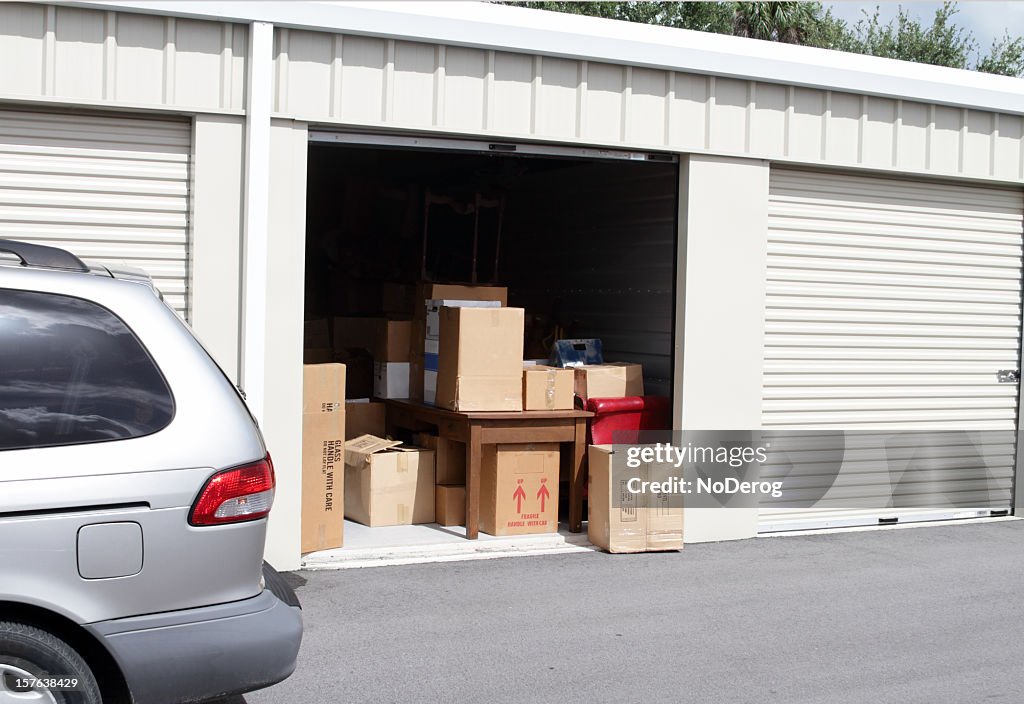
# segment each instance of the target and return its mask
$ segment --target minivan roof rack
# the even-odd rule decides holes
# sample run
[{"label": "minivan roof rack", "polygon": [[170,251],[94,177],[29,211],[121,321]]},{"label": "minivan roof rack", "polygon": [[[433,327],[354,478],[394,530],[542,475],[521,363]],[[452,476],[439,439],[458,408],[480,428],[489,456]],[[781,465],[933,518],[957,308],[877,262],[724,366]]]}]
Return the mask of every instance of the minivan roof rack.
[{"label": "minivan roof rack", "polygon": [[5,239],[0,239],[0,252],[5,252],[13,254],[21,260],[23,266],[57,269],[87,273],[89,269],[79,258],[67,251],[59,248]]}]

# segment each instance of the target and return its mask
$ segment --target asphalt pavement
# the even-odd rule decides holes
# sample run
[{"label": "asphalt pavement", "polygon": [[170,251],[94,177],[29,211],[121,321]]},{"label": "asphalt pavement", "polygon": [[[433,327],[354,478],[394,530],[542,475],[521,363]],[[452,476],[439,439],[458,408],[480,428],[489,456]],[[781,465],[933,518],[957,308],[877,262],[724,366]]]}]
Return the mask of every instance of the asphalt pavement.
[{"label": "asphalt pavement", "polygon": [[283,684],[244,697],[249,704],[472,703],[504,704],[682,702],[779,703],[950,702],[1024,702],[1024,637],[1024,520],[978,524],[776,538],[688,546],[680,553],[625,555],[588,553],[292,574],[304,608],[305,636],[296,673]]}]

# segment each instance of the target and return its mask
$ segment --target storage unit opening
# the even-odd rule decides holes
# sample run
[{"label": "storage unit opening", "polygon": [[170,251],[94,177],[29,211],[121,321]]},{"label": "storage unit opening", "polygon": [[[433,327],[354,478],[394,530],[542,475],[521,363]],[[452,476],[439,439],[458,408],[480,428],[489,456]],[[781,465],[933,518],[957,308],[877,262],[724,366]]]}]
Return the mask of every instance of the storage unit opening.
[{"label": "storage unit opening", "polygon": [[[555,339],[600,339],[605,362],[635,363],[642,368],[643,396],[672,397],[679,166],[673,156],[605,153],[604,158],[563,148],[526,154],[514,145],[485,145],[480,149],[416,148],[406,144],[356,144],[312,140],[308,156],[304,356],[306,364],[334,361],[346,364],[346,437],[390,434],[411,448],[427,446],[435,453],[437,485],[454,485],[450,455],[465,455],[465,445],[430,438],[437,430],[424,425],[422,435],[384,421],[388,409],[379,399],[431,396],[429,373],[425,391],[415,350],[416,336],[431,335],[423,310],[424,282],[507,289],[505,307],[524,309],[522,348],[508,351],[525,362],[550,360]],[[465,536],[464,495],[447,488],[438,490],[432,521],[412,526],[365,527],[376,523],[360,508],[361,525],[345,520],[345,547],[410,545]],[[545,505],[557,496],[557,519],[564,531],[569,514],[567,480],[572,475],[563,449],[561,460],[561,492],[552,486]],[[482,463],[502,487],[500,446],[485,446]],[[551,448],[541,434],[533,450],[538,467],[552,461],[541,456]],[[413,510],[385,523],[412,519]]]}]

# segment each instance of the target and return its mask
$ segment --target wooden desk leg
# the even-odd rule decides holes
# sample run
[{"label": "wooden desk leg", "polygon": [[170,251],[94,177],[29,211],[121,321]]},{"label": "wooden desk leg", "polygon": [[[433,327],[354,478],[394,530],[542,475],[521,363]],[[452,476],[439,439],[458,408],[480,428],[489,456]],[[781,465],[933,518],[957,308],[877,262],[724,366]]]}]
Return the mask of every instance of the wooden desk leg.
[{"label": "wooden desk leg", "polygon": [[479,425],[470,422],[468,436],[466,444],[466,535],[467,539],[477,539],[479,528],[480,482],[482,460],[481,429]]},{"label": "wooden desk leg", "polygon": [[569,507],[569,527],[571,532],[577,533],[582,531],[583,505],[583,499],[585,483],[586,433],[586,419],[578,419],[575,424],[575,441],[573,445],[574,451],[571,469]]}]

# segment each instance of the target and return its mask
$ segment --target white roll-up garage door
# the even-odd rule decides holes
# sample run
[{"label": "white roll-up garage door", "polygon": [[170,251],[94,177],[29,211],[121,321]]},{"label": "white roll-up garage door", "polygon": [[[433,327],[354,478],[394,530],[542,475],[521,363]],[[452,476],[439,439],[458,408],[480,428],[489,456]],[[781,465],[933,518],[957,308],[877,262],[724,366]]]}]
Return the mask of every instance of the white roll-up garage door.
[{"label": "white roll-up garage door", "polygon": [[[938,431],[940,448],[930,447],[929,491],[956,498],[954,516],[983,515],[1010,509],[1016,442],[1018,387],[1013,373],[1020,369],[1022,218],[1024,203],[1020,190],[773,168],[770,181],[763,426],[767,429],[857,429],[877,431]],[[760,521],[761,532],[946,517],[950,510],[907,495],[883,508],[859,508],[860,503],[882,502],[891,494],[892,472],[849,443],[835,450],[843,457],[840,482],[813,463],[765,468],[797,487],[816,489],[833,498],[802,509],[762,502]],[[984,449],[974,437],[984,432]]]},{"label": "white roll-up garage door", "polygon": [[189,312],[189,283],[188,196],[191,130],[188,120],[181,120],[12,111],[0,111],[0,237],[65,247],[87,262],[119,262],[145,270],[171,305],[187,320]]}]

